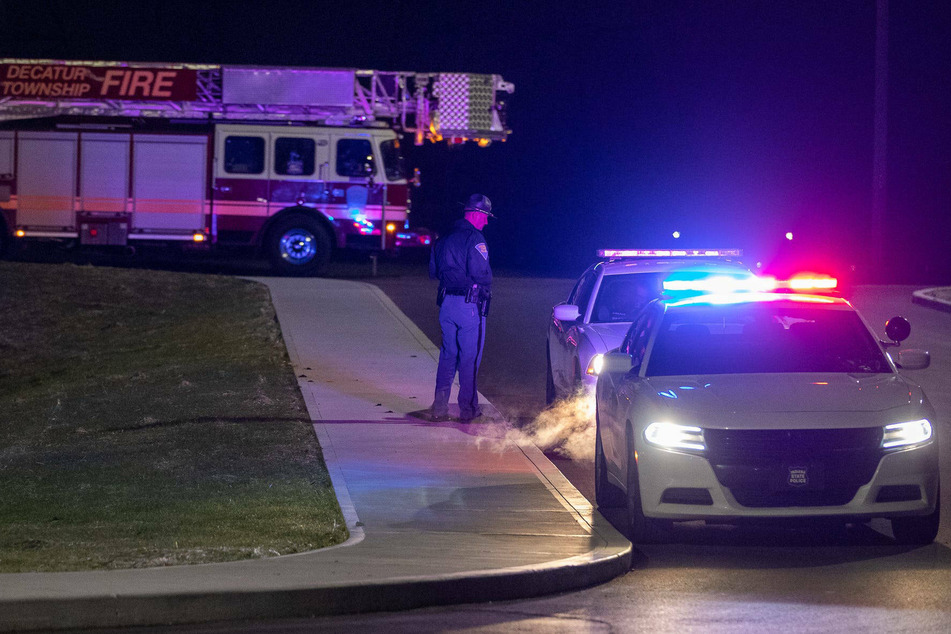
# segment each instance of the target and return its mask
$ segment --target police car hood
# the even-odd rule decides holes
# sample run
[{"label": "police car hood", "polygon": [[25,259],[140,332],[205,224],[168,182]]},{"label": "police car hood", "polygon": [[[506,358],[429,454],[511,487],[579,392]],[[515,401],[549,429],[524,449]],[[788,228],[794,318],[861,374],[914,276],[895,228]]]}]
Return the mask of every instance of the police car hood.
[{"label": "police car hood", "polygon": [[590,324],[585,327],[585,332],[592,344],[598,352],[606,352],[619,347],[625,335],[630,327],[631,322],[619,322],[615,323],[604,323]]},{"label": "police car hood", "polygon": [[764,413],[789,413],[848,412],[865,414],[909,406],[921,402],[923,395],[919,387],[894,374],[794,373],[776,373],[772,374],[739,374],[667,377],[654,377],[647,379],[657,406],[721,418],[726,414],[736,415]]}]

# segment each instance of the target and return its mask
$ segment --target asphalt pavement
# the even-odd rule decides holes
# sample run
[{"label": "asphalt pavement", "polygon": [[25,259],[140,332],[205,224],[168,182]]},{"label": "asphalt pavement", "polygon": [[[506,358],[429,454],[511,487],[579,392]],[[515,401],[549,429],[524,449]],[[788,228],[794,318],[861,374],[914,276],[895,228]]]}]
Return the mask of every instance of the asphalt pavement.
[{"label": "asphalt pavement", "polygon": [[351,536],[343,545],[308,553],[229,563],[108,571],[0,574],[0,631],[44,630],[316,616],[519,598],[578,588],[606,581],[630,569],[631,546],[535,447],[523,439],[483,397],[484,418],[470,424],[429,422],[424,414],[432,398],[438,349],[377,287],[367,284],[337,280],[269,278],[258,280],[268,285],[291,358]]}]

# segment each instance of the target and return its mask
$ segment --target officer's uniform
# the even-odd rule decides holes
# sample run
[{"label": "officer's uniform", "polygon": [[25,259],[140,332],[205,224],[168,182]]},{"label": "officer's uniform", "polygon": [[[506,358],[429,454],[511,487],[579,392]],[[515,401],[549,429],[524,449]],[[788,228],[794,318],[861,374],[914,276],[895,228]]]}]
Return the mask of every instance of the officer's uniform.
[{"label": "officer's uniform", "polygon": [[[491,288],[492,276],[485,239],[482,233],[465,218],[455,222],[451,232],[435,243],[430,260],[430,277],[439,280],[437,302],[440,306],[439,318],[442,335],[442,341],[438,365],[432,416],[439,419],[448,417],[448,404],[453,379],[458,370],[460,387],[458,398],[461,420],[468,421],[481,415],[476,380],[484,342],[485,317],[480,314],[479,291],[485,299]],[[472,292],[473,285],[479,285],[476,294]]]}]

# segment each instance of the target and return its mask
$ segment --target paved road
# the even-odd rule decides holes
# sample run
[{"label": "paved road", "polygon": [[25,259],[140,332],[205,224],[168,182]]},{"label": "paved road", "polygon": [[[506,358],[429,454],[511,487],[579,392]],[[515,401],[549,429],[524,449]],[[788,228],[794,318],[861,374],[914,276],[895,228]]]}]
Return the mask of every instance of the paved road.
[{"label": "paved road", "polygon": [[[689,629],[718,630],[753,630],[776,625],[795,630],[881,630],[948,631],[951,615],[951,514],[946,514],[937,544],[923,548],[900,548],[890,542],[886,521],[847,530],[812,526],[790,530],[680,525],[673,544],[643,547],[632,572],[602,587],[538,600],[391,615],[369,615],[352,622],[371,628],[385,623],[395,631],[424,630],[451,622],[449,629],[481,628],[487,631],[620,630],[643,628],[660,631]],[[480,390],[504,411],[526,423],[543,408],[545,330],[550,306],[567,296],[572,280],[500,279],[495,289]],[[925,388],[946,425],[951,419],[951,329],[951,315],[911,303],[912,287],[860,287],[851,299],[873,327],[881,331],[886,319],[898,313],[910,319],[913,333],[905,346],[931,349],[933,360],[931,369],[908,373]],[[439,341],[431,284],[424,279],[380,280],[378,284],[431,339]],[[557,460],[558,465],[577,488],[593,499],[592,464],[586,460]],[[942,480],[951,483],[951,448],[947,442],[942,450]],[[943,493],[943,507],[951,510],[951,485]],[[344,622],[338,619],[320,624],[330,630]]]},{"label": "paved road", "polygon": [[[888,631],[947,632],[951,618],[951,518],[947,514],[937,543],[923,548],[897,547],[890,540],[886,521],[847,529],[809,526],[792,529],[740,528],[724,526],[680,525],[672,544],[640,547],[632,572],[600,587],[538,599],[309,620],[186,628],[175,632],[284,632],[385,631],[389,634],[426,631],[531,632],[692,631],[761,631],[768,628],[796,631]],[[506,278],[496,284],[480,390],[505,413],[527,426],[543,407],[545,329],[550,306],[567,296],[573,281]],[[888,317],[900,313],[912,321],[910,345],[932,350],[933,368],[912,374],[925,387],[945,422],[951,417],[951,343],[951,315],[910,303],[911,287],[858,288],[853,301],[872,325],[880,329]],[[431,283],[423,278],[376,279],[378,284],[433,342],[439,340]],[[593,499],[592,464],[585,459],[556,461],[560,468],[581,492]],[[951,483],[951,442],[942,451],[942,480]],[[951,509],[950,486],[944,490],[943,508]],[[170,632],[157,627],[142,632]]]}]

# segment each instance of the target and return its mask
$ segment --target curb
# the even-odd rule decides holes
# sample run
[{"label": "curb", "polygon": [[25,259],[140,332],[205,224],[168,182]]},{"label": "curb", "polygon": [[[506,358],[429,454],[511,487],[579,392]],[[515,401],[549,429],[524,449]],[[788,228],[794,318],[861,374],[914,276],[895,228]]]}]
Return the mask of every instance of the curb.
[{"label": "curb", "polygon": [[[333,584],[333,579],[294,580],[295,563],[372,539],[364,532],[352,502],[345,479],[336,462],[334,447],[319,420],[314,425],[351,536],[346,542],[330,548],[266,559],[182,567],[191,569],[176,588],[166,583],[149,584],[168,575],[176,576],[174,568],[119,571],[129,584],[105,584],[109,589],[77,596],[56,596],[55,584],[43,580],[45,575],[68,575],[80,587],[84,573],[100,577],[111,574],[107,571],[68,573],[27,573],[48,596],[41,598],[0,599],[0,631],[18,631],[168,625],[326,616],[527,598],[582,588],[606,582],[631,570],[632,544],[604,519],[537,447],[529,443],[516,444],[533,466],[540,481],[590,535],[591,548],[585,553],[554,561],[492,569]],[[435,360],[438,350],[376,285],[359,283],[372,290],[377,299]],[[281,329],[292,363],[297,364],[300,357],[291,333]]]},{"label": "curb", "polygon": [[[912,302],[945,312],[951,312],[951,287],[934,287],[913,292],[912,297]],[[949,298],[938,297],[939,294],[947,296]]]},{"label": "curb", "polygon": [[71,600],[36,600],[12,602],[0,607],[0,631],[17,631],[189,624],[231,621],[313,617],[411,609],[426,607],[527,598],[591,586],[611,579],[630,570],[631,548],[629,542],[626,550],[610,553],[593,552],[537,567],[511,568],[481,573],[463,573],[441,577],[396,579],[378,583],[278,590],[159,594],[119,597],[115,595]]}]

